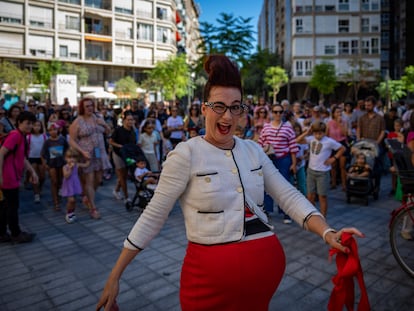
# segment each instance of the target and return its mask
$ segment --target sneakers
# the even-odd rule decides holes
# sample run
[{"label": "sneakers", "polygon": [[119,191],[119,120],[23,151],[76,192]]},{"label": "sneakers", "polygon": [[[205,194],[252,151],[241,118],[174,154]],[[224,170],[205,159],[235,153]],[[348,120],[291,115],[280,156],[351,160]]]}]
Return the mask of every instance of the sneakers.
[{"label": "sneakers", "polygon": [[121,192],[119,191],[113,190],[113,192],[112,192],[114,196],[117,200],[122,200],[123,197]]},{"label": "sneakers", "polygon": [[32,242],[34,237],[35,237],[35,234],[33,233],[23,232],[22,230],[19,235],[15,237],[11,236],[11,242],[15,244],[23,243],[27,243]]},{"label": "sneakers", "polygon": [[39,194],[35,194],[34,197],[34,202],[36,203],[40,203],[40,195]]},{"label": "sneakers", "polygon": [[285,215],[283,221],[284,224],[291,224],[292,222],[291,218],[287,215]]},{"label": "sneakers", "polygon": [[65,217],[66,222],[69,224],[71,224],[75,222],[76,220],[76,216],[73,212],[71,213],[67,213]]},{"label": "sneakers", "polygon": [[127,204],[127,203],[131,203],[133,201],[129,198],[125,198],[127,199],[124,199],[124,203]]}]

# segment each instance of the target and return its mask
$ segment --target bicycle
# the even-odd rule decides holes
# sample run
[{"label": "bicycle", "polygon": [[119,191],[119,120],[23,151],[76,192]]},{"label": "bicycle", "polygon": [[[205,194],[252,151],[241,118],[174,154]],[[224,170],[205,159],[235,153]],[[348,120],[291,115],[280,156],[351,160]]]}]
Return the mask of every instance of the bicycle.
[{"label": "bicycle", "polygon": [[[389,236],[392,253],[398,263],[407,274],[414,278],[414,199],[414,194],[411,192],[404,196],[402,205],[393,211],[389,225]],[[399,175],[403,191],[413,187],[414,183],[413,177],[406,178]]]},{"label": "bicycle", "polygon": [[393,211],[392,210],[389,226],[389,235],[391,250],[397,262],[407,274],[414,278],[414,167],[412,159],[413,153],[405,144],[392,139],[385,139],[385,145],[392,154],[393,162],[393,172],[398,176],[402,192],[402,205]]}]

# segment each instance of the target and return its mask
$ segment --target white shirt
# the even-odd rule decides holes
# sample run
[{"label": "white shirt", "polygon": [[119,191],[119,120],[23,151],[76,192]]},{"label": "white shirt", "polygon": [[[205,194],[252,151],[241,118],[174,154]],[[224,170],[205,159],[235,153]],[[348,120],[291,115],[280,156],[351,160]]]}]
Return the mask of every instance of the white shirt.
[{"label": "white shirt", "polygon": [[331,157],[332,151],[338,150],[342,146],[340,143],[329,137],[325,136],[320,140],[315,139],[314,136],[309,136],[305,138],[309,146],[309,151],[310,149],[309,158],[309,162],[308,167],[313,170],[318,171],[328,171],[331,169],[331,165],[326,165],[325,162],[327,160]]}]

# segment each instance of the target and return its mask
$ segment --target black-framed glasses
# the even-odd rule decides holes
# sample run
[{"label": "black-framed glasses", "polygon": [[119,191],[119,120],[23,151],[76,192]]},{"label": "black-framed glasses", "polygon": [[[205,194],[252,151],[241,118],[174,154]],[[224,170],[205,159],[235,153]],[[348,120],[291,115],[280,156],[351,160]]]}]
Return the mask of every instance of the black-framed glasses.
[{"label": "black-framed glasses", "polygon": [[222,102],[216,101],[218,102],[205,102],[204,104],[212,109],[215,113],[219,114],[223,114],[228,110],[229,110],[231,114],[238,116],[244,113],[246,109],[245,105],[241,103],[239,104],[235,104],[228,106],[226,105]]},{"label": "black-framed glasses", "polygon": [[273,110],[272,113],[277,114],[282,114],[283,112],[283,110]]}]

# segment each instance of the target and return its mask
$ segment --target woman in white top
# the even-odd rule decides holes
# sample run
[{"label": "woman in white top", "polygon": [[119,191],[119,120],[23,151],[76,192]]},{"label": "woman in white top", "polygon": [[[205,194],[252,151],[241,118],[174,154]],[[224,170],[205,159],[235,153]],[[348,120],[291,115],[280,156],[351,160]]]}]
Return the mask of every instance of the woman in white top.
[{"label": "woman in white top", "polygon": [[233,135],[239,120],[248,108],[241,102],[242,96],[241,78],[237,67],[224,55],[213,55],[208,58],[204,66],[209,76],[204,92],[204,101],[201,108],[206,122],[206,134],[179,144],[169,155],[164,165],[155,194],[125,241],[123,250],[109,277],[97,306],[97,310],[104,306],[107,311],[117,304],[115,300],[119,290],[119,280],[124,270],[136,255],[145,248],[161,229],[175,203],[179,198],[185,221],[187,237],[189,242],[181,273],[180,300],[182,310],[268,310],[269,303],[283,275],[285,264],[285,257],[281,245],[261,208],[265,191],[278,201],[286,213],[305,228],[321,236],[329,245],[342,251],[349,251],[338,242],[343,231],[363,236],[356,228],[350,228],[337,231],[330,228],[323,218],[304,196],[282,177],[268,157],[254,141],[240,139]]}]

